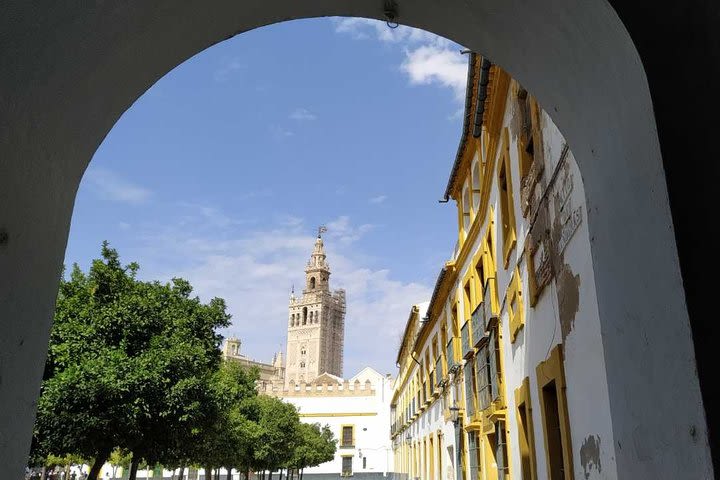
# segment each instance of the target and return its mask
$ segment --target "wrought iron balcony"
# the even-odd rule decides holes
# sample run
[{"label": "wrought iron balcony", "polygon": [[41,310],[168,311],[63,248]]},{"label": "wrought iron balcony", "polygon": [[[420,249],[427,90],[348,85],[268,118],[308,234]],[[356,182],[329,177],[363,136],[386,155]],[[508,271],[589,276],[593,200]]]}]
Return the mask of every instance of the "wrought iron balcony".
[{"label": "wrought iron balcony", "polygon": [[492,307],[492,294],[495,288],[491,285],[495,278],[489,278],[485,286],[483,292],[483,301],[481,304],[483,310],[484,326],[484,331],[487,332],[497,323],[498,319],[497,313]]},{"label": "wrought iron balcony", "polygon": [[456,360],[455,349],[455,338],[450,338],[446,347],[446,356],[448,368],[448,373],[453,372],[457,369],[459,365]]},{"label": "wrought iron balcony", "polygon": [[436,379],[435,386],[440,386],[443,384],[444,378],[442,367],[442,356],[438,356],[435,366],[435,377]]},{"label": "wrought iron balcony", "polygon": [[470,333],[470,321],[466,321],[461,330],[461,346],[462,350],[463,358],[469,358],[474,354],[474,350],[473,346],[471,342]]}]

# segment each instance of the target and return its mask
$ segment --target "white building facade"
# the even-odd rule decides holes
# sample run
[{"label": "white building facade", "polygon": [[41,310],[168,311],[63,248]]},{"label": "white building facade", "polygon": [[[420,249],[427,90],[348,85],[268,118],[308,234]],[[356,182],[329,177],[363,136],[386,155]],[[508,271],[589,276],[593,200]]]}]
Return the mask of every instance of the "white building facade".
[{"label": "white building facade", "polygon": [[324,374],[309,383],[304,382],[286,387],[280,384],[267,388],[263,393],[281,398],[297,407],[301,421],[308,423],[318,423],[322,426],[328,425],[338,440],[338,447],[334,459],[319,466],[305,469],[302,477],[307,480],[352,476],[356,478],[392,478],[394,470],[392,450],[388,434],[390,422],[390,402],[392,394],[393,380],[390,376],[382,374],[367,366],[356,375],[348,379],[343,379],[330,374]]},{"label": "white building facade", "polygon": [[471,54],[465,115],[461,142],[444,197],[457,203],[458,243],[451,257],[442,268],[425,315],[419,305],[410,316],[398,357],[400,371],[393,400],[393,444],[400,470],[412,478],[474,480],[617,479],[612,419],[600,326],[587,217],[594,213],[586,201],[582,178],[570,148],[550,117],[515,79],[479,55]]}]

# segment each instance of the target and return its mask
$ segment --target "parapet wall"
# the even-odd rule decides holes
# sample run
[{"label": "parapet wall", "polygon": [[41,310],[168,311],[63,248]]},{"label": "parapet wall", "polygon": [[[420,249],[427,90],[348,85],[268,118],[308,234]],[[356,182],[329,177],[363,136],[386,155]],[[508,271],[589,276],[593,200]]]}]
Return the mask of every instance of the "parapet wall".
[{"label": "parapet wall", "polygon": [[264,394],[277,397],[311,397],[315,396],[332,397],[353,397],[374,396],[376,391],[372,384],[369,380],[363,383],[356,381],[352,383],[346,380],[344,383],[308,383],[302,382],[295,384],[292,380],[288,385],[278,382],[267,382],[263,388],[261,387],[259,391]]}]

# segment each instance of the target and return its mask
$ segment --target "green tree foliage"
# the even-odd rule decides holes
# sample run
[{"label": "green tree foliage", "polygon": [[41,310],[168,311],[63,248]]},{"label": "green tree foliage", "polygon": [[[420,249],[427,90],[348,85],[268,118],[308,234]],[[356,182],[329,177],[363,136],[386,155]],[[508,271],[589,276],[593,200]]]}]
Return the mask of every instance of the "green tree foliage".
[{"label": "green tree foliage", "polygon": [[185,464],[193,463],[209,468],[217,468],[221,467],[243,469],[248,460],[242,456],[243,446],[250,438],[248,431],[254,427],[243,414],[242,407],[246,401],[257,396],[255,385],[259,377],[258,368],[248,369],[232,362],[224,362],[213,377],[210,386],[211,402],[206,405],[208,413],[206,417],[207,422],[196,433],[194,440],[190,442],[191,448],[185,450],[186,456],[183,460]]},{"label": "green tree foliage", "polygon": [[313,467],[329,461],[333,460],[337,447],[337,441],[328,425],[322,426],[317,423],[312,424],[300,423],[298,432],[299,442],[294,450],[292,458],[288,465],[292,468],[299,470],[309,467]]},{"label": "green tree foliage", "polygon": [[61,280],[55,316],[37,416],[34,449],[42,455],[75,454],[95,459],[90,478],[92,480],[115,447],[131,450],[137,458],[154,463],[174,454],[176,450],[205,424],[208,413],[205,406],[212,403],[208,388],[211,376],[218,370],[220,360],[218,328],[228,326],[230,318],[221,299],[214,299],[205,305],[196,297],[191,297],[192,289],[187,280],[175,279],[170,283],[144,282],[137,279],[138,265],[134,263],[123,266],[116,251],[103,243],[102,258],[93,262],[87,275],[75,265],[68,279]]},{"label": "green tree foliage", "polygon": [[255,426],[249,430],[248,440],[244,445],[247,450],[247,457],[253,470],[265,470],[274,471],[287,465],[292,458],[293,453],[300,441],[300,423],[298,414],[295,407],[276,398],[260,395],[245,401],[241,410],[246,418]]},{"label": "green tree foliage", "polygon": [[122,265],[116,251],[103,243],[101,259],[94,260],[87,275],[74,265],[68,279],[63,275],[60,285],[55,317],[39,403],[31,456],[32,465],[67,465],[74,456],[94,459],[89,480],[94,480],[103,464],[108,460],[115,466],[130,467],[130,479],[134,479],[139,466],[162,464],[171,468],[197,464],[208,469],[223,468],[244,471],[276,471],[280,468],[300,469],[332,460],[337,445],[329,428],[300,423],[295,407],[278,399],[257,394],[255,386],[260,374],[231,362],[221,363],[217,329],[229,325],[229,319],[223,299],[214,299],[205,304],[192,295],[192,288],[186,280],[174,279],[169,283],[140,281],[137,277],[139,266],[134,263]]}]

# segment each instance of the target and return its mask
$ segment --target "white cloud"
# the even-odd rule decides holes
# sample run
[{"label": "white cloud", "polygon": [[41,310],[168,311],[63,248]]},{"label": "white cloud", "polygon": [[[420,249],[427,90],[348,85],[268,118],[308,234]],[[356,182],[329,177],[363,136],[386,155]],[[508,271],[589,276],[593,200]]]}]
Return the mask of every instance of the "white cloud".
[{"label": "white cloud", "polygon": [[328,227],[327,237],[338,239],[341,243],[346,244],[352,243],[358,240],[375,228],[375,226],[371,224],[364,224],[357,226],[352,225],[348,216],[341,216],[325,225]]},{"label": "white cloud", "polygon": [[334,19],[335,31],[340,34],[347,34],[356,39],[368,39],[373,38],[387,44],[397,44],[403,47],[405,51],[405,59],[400,66],[400,70],[407,75],[411,85],[435,85],[452,90],[456,99],[461,102],[464,98],[467,74],[467,57],[460,54],[462,47],[447,39],[426,31],[402,25],[395,29],[391,29],[382,21],[359,18]]},{"label": "white cloud", "polygon": [[294,136],[294,132],[284,127],[275,125],[270,127],[270,131],[272,136],[275,140],[280,140],[285,139],[289,137]]},{"label": "white cloud", "polygon": [[214,71],[213,75],[214,81],[221,83],[229,80],[232,75],[245,67],[245,65],[240,62],[239,58],[235,57],[225,61],[221,66]]},{"label": "white cloud", "polygon": [[151,191],[122,178],[121,176],[109,170],[102,168],[91,168],[86,173],[83,179],[96,194],[105,199],[118,202],[137,205],[146,202],[151,195]]},{"label": "white cloud", "polygon": [[371,197],[369,200],[370,203],[375,204],[379,204],[384,202],[388,197],[385,195],[377,195],[379,196]]},{"label": "white cloud", "polygon": [[349,34],[355,39],[361,40],[373,38],[389,43],[395,43],[406,42],[410,43],[429,42],[437,42],[450,43],[449,41],[430,32],[415,28],[402,25],[394,29],[389,28],[386,23],[378,20],[362,18],[336,18],[334,20],[336,33]]},{"label": "white cloud", "polygon": [[[269,362],[274,352],[284,350],[287,330],[287,307],[290,288],[294,283],[296,293],[300,293],[304,282],[304,269],[315,239],[315,231],[304,228],[302,219],[288,215],[288,220],[263,229],[239,232],[229,227],[218,228],[199,213],[191,225],[171,226],[146,232],[144,257],[163,263],[152,265],[143,261],[143,278],[169,278],[179,276],[189,280],[204,302],[215,296],[225,298],[234,323],[224,334],[238,336],[243,342],[243,351],[253,358]],[[397,345],[411,305],[428,299],[431,291],[428,286],[396,279],[388,269],[369,267],[358,251],[356,241],[373,229],[368,225],[355,226],[346,215],[327,223],[328,231],[324,237],[332,273],[331,288],[346,288],[348,300],[345,339],[345,375],[350,376],[367,364],[388,373],[393,372]]]},{"label": "white cloud", "polygon": [[407,74],[411,84],[419,85],[439,84],[452,90],[458,100],[462,100],[465,95],[467,76],[467,58],[451,48],[435,45],[425,45],[406,52],[406,58],[400,69]]},{"label": "white cloud", "polygon": [[316,120],[317,116],[306,109],[300,107],[290,114],[289,118],[294,120],[301,121],[307,121]]}]

